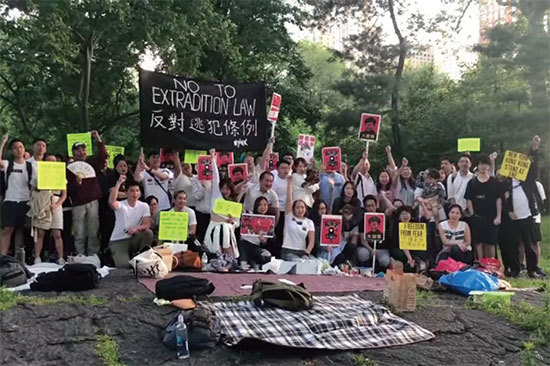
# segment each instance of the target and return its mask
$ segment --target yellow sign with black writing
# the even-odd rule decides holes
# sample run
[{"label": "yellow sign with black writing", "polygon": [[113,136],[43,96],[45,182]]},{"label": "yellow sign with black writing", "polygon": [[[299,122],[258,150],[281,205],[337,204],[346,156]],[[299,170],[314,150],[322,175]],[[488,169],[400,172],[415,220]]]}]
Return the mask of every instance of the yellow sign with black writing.
[{"label": "yellow sign with black writing", "polygon": [[514,178],[521,181],[525,181],[527,177],[531,163],[527,155],[507,150],[504,155],[504,158],[499,173],[500,175]]},{"label": "yellow sign with black writing", "polygon": [[158,236],[160,240],[185,241],[188,237],[189,215],[187,212],[161,211],[159,215],[159,234]]},{"label": "yellow sign with black writing", "polygon": [[185,152],[184,159],[184,163],[193,164],[197,164],[198,162],[198,157],[201,156],[207,155],[207,152],[204,150],[194,150],[186,149]]},{"label": "yellow sign with black writing", "polygon": [[402,250],[414,250],[423,251],[427,250],[427,232],[426,223],[399,222],[399,248]]},{"label": "yellow sign with black writing", "polygon": [[108,155],[108,168],[113,169],[114,169],[114,158],[118,155],[124,155],[125,149],[124,147],[118,146],[109,145],[105,145],[106,150]]},{"label": "yellow sign with black writing", "polygon": [[243,207],[241,203],[225,200],[221,198],[217,198],[215,202],[215,206],[214,207],[213,212],[217,214],[227,216],[231,215],[234,218],[240,218],[242,213]]},{"label": "yellow sign with black writing", "polygon": [[67,185],[66,180],[66,164],[63,162],[55,162],[37,161],[37,188],[40,190],[65,190]]},{"label": "yellow sign with black writing", "polygon": [[90,131],[85,133],[81,133],[67,134],[67,141],[68,155],[73,158],[73,153],[72,148],[75,143],[81,143],[85,144],[88,155],[92,155],[93,151],[92,139]]}]

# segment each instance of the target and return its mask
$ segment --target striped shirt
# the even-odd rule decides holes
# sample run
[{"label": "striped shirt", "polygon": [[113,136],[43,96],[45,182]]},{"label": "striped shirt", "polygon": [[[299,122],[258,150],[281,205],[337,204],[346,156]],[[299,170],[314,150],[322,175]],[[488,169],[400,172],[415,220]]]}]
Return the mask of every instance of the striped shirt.
[{"label": "striped shirt", "polygon": [[459,243],[463,243],[464,241],[466,223],[462,221],[459,221],[458,227],[456,229],[452,229],[449,224],[448,220],[441,222],[441,226],[443,229],[447,240],[451,240],[456,242]]}]

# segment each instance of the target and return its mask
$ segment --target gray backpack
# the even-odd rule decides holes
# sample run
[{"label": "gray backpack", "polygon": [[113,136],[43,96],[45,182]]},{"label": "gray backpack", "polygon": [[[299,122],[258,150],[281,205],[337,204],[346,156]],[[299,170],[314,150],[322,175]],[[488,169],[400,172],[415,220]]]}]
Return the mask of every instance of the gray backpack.
[{"label": "gray backpack", "polygon": [[25,284],[28,278],[32,277],[32,274],[28,271],[24,265],[15,258],[11,256],[4,255],[0,255],[0,286],[11,287],[15,287],[20,285]]}]

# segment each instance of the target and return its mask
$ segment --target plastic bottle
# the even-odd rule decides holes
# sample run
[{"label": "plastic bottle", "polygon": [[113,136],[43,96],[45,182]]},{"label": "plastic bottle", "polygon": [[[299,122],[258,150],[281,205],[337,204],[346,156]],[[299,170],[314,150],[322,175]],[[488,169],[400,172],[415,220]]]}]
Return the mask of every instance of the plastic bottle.
[{"label": "plastic bottle", "polygon": [[19,250],[17,252],[17,257],[18,259],[21,263],[25,264],[26,258],[26,256],[24,248],[19,248]]},{"label": "plastic bottle", "polygon": [[176,355],[177,359],[186,359],[190,357],[190,354],[188,344],[188,337],[187,328],[185,324],[184,319],[182,314],[179,314],[176,326],[176,347],[177,353]]},{"label": "plastic bottle", "polygon": [[203,253],[201,258],[202,266],[202,270],[205,271],[207,270],[208,258],[207,253],[206,255],[206,251],[205,253]]}]

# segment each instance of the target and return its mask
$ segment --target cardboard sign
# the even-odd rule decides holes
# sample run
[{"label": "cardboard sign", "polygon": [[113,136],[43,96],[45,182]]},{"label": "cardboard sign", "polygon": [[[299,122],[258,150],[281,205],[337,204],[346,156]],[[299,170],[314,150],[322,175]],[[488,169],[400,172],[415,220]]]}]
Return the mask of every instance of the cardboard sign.
[{"label": "cardboard sign", "polygon": [[248,174],[247,169],[247,164],[243,163],[239,164],[229,164],[228,169],[229,176],[231,180],[234,184],[237,184],[243,181],[247,178]]},{"label": "cardboard sign", "polygon": [[364,218],[364,231],[366,240],[379,242],[384,240],[385,236],[385,215],[382,213],[365,213]]},{"label": "cardboard sign", "polygon": [[216,214],[227,216],[231,215],[234,218],[240,218],[242,213],[243,207],[241,203],[225,200],[221,198],[216,199],[213,211]]},{"label": "cardboard sign", "polygon": [[340,171],[341,167],[341,152],[340,147],[326,147],[322,149],[322,155],[323,163],[325,171]]},{"label": "cardboard sign", "polygon": [[322,215],[321,222],[321,231],[320,244],[330,246],[338,246],[341,244],[342,228],[342,217],[335,215]]},{"label": "cardboard sign", "polygon": [[241,231],[240,229],[241,236],[251,236],[256,237],[262,235],[267,238],[273,237],[276,224],[275,216],[267,215],[247,214],[243,214],[241,220]]},{"label": "cardboard sign", "polygon": [[66,164],[63,162],[57,162],[37,161],[37,188],[40,190],[65,190],[67,185],[66,180]]},{"label": "cardboard sign", "polygon": [[159,234],[158,236],[160,240],[164,240],[183,241],[187,240],[188,235],[189,215],[187,212],[161,211],[159,215]]},{"label": "cardboard sign", "polygon": [[279,160],[279,153],[270,153],[269,155],[268,162],[267,167],[268,165],[268,171],[272,171],[277,169],[277,165]]},{"label": "cardboard sign", "polygon": [[507,150],[504,155],[504,158],[499,173],[500,175],[514,178],[521,181],[525,181],[527,177],[531,163],[527,155]]},{"label": "cardboard sign", "polygon": [[202,156],[207,155],[207,151],[186,149],[185,152],[184,159],[184,163],[193,164],[197,164],[199,156]]},{"label": "cardboard sign", "polygon": [[312,159],[314,155],[315,137],[308,135],[300,134],[299,136],[297,148],[297,157],[301,157],[305,159],[308,164],[310,164]]},{"label": "cardboard sign", "polygon": [[108,168],[113,169],[114,169],[114,158],[118,155],[124,155],[125,148],[120,146],[105,145],[107,153],[108,153]]},{"label": "cardboard sign", "polygon": [[198,157],[197,168],[197,172],[198,172],[197,176],[199,180],[204,180],[209,181],[213,180],[212,160],[211,156],[200,156]]},{"label": "cardboard sign", "polygon": [[399,248],[402,250],[414,250],[423,251],[427,250],[427,234],[426,223],[399,222]]},{"label": "cardboard sign", "polygon": [[377,141],[381,122],[381,116],[373,114],[363,113],[361,116],[359,134],[359,138],[363,140],[370,141]]},{"label": "cardboard sign", "polygon": [[477,152],[481,151],[480,144],[481,146],[480,138],[462,138],[457,140],[457,151],[460,152]]},{"label": "cardboard sign", "polygon": [[267,119],[273,123],[274,123],[278,120],[278,116],[280,109],[281,102],[282,100],[281,95],[277,94],[278,93],[273,93],[272,98],[272,100],[270,108]]},{"label": "cardboard sign", "polygon": [[230,164],[234,164],[234,156],[233,152],[216,152],[216,155],[217,159],[216,159],[218,168],[219,167],[226,167]]},{"label": "cardboard sign", "polygon": [[67,148],[69,157],[73,157],[72,146],[76,143],[84,143],[86,146],[87,154],[92,156],[93,152],[93,147],[91,133],[87,132],[84,133],[67,134]]}]

